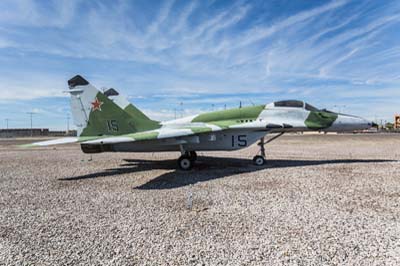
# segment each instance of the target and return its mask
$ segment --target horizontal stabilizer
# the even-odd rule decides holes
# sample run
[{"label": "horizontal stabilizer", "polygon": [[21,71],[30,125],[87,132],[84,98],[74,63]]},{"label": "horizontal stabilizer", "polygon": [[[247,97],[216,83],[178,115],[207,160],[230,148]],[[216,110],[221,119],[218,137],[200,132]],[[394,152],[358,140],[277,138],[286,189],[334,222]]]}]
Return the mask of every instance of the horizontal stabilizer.
[{"label": "horizontal stabilizer", "polygon": [[78,142],[78,138],[76,137],[68,137],[64,138],[56,139],[45,141],[32,143],[30,144],[19,145],[19,147],[24,148],[38,147],[54,145],[58,145],[65,144],[74,143]]}]

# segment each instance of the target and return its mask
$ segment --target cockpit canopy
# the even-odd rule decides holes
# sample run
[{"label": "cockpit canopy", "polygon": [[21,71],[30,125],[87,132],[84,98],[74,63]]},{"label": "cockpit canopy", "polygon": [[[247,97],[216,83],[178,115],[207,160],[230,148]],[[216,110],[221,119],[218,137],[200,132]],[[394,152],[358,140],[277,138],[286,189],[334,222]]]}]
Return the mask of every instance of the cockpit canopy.
[{"label": "cockpit canopy", "polygon": [[302,101],[294,100],[283,100],[285,101],[280,101],[274,102],[274,107],[283,107],[300,108],[304,108],[309,111],[320,111],[319,109],[309,104]]}]

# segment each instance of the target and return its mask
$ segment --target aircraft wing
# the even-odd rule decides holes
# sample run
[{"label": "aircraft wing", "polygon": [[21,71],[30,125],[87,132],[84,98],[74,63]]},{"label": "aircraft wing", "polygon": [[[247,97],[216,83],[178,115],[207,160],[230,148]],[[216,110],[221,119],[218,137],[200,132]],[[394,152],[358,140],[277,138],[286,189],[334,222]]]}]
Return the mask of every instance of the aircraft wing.
[{"label": "aircraft wing", "polygon": [[118,136],[105,137],[84,141],[80,143],[85,144],[90,144],[94,145],[99,144],[112,144],[134,142],[140,141],[155,140],[161,140],[174,139],[178,141],[179,138],[194,136],[198,134],[215,132],[224,130],[225,128],[212,125],[207,125],[203,126],[188,126],[169,128],[171,127],[164,127],[159,129]]},{"label": "aircraft wing", "polygon": [[[188,137],[203,133],[207,133],[220,131],[226,128],[220,127],[214,125],[204,124],[200,126],[189,126],[175,127],[171,128],[169,127],[165,127],[154,130],[145,131],[136,133],[128,134],[117,136],[97,136],[89,137],[91,136],[79,137],[69,137],[38,142],[33,143],[29,144],[19,145],[19,147],[24,148],[41,147],[53,145],[57,145],[75,143],[90,144],[94,145],[99,144],[110,144],[134,142],[140,141],[155,140],[164,140],[173,139],[177,144],[181,144],[186,142],[182,140],[178,140],[178,138],[183,137]],[[165,144],[172,144],[169,142]]]}]

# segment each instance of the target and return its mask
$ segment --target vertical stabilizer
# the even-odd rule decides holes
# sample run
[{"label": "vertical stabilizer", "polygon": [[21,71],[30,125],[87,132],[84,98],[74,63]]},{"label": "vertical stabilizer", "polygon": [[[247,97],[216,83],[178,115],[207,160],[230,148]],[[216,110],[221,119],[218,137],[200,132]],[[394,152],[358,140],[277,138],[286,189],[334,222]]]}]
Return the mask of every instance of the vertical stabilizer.
[{"label": "vertical stabilizer", "polygon": [[71,109],[75,125],[78,127],[78,136],[90,136],[119,135],[126,134],[155,129],[160,127],[159,123],[148,118],[144,114],[139,111],[139,113],[135,112],[130,113],[129,102],[125,102],[120,99],[110,99],[103,93],[98,90],[82,77],[78,75],[68,81],[71,97]]}]

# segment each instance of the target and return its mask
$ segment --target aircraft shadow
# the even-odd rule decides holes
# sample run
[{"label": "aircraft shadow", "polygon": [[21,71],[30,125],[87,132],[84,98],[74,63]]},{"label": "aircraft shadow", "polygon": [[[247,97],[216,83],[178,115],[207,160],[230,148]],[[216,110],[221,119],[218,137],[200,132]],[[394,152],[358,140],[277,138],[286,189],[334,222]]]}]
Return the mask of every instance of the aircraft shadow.
[{"label": "aircraft shadow", "polygon": [[69,177],[58,179],[64,181],[69,181],[121,175],[153,170],[173,170],[157,177],[140,186],[134,188],[144,190],[163,189],[171,189],[220,178],[242,173],[249,173],[259,171],[264,169],[279,168],[310,166],[330,164],[373,163],[386,162],[392,162],[395,160],[371,159],[349,159],[327,160],[286,160],[282,159],[268,160],[266,166],[254,166],[251,160],[233,158],[199,157],[192,171],[182,171],[176,169],[176,160],[164,160],[160,161],[156,160],[128,159],[117,168],[107,169],[103,171],[79,176]]}]

